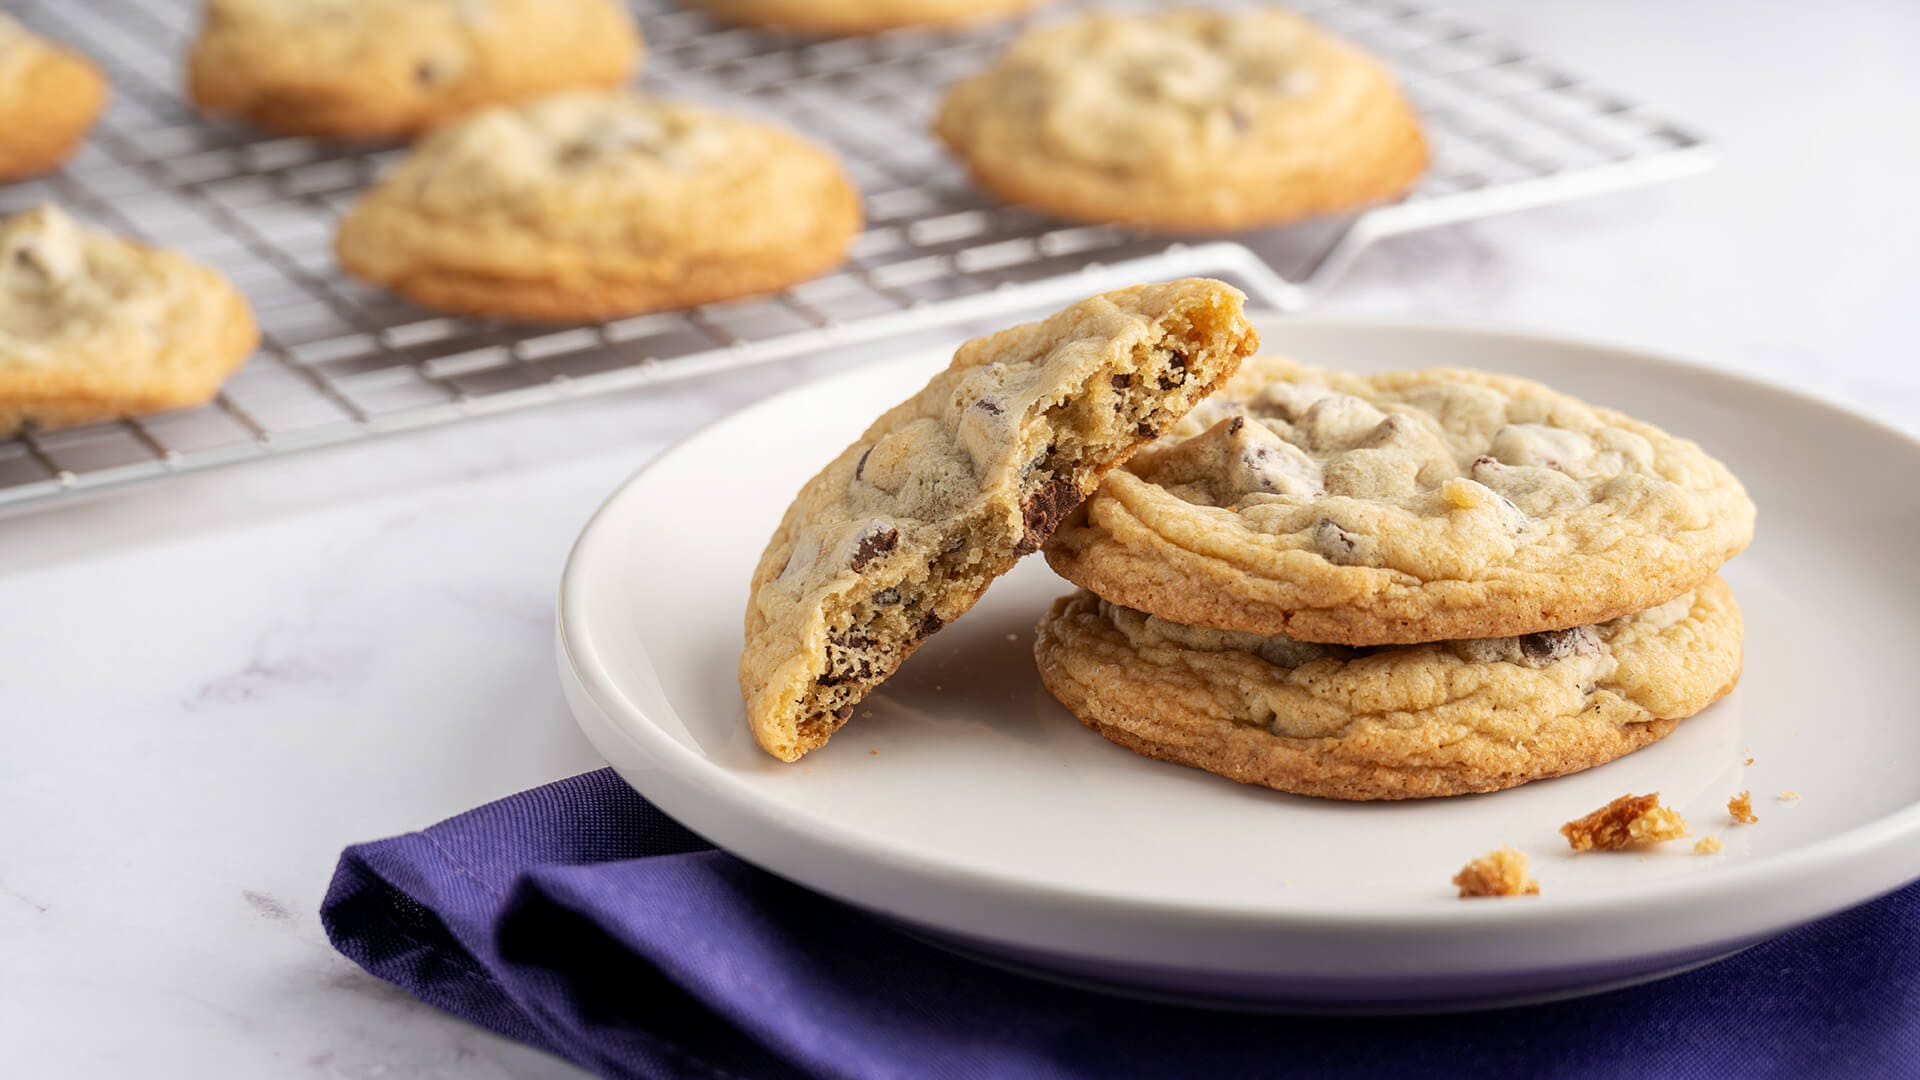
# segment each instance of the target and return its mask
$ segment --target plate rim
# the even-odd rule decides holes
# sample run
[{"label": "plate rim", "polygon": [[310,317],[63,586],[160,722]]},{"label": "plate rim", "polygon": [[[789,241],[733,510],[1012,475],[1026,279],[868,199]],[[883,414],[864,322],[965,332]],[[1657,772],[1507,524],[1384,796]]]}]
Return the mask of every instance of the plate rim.
[{"label": "plate rim", "polygon": [[[687,785],[721,801],[729,815],[751,819],[770,844],[744,844],[758,850],[830,846],[840,853],[947,888],[963,882],[971,892],[1006,900],[1060,904],[1114,918],[1202,920],[1223,927],[1301,931],[1473,931],[1496,924],[1510,930],[1553,924],[1604,911],[1612,920],[1686,904],[1744,900],[1785,881],[1801,881],[1838,865],[1852,865],[1920,839],[1920,801],[1794,850],[1738,863],[1713,873],[1652,881],[1619,891],[1545,895],[1524,904],[1435,904],[1431,898],[1345,909],[1274,895],[1258,903],[1172,901],[1077,887],[1070,882],[1042,883],[976,866],[957,867],[919,852],[877,849],[861,835],[832,820],[805,824],[767,808],[748,781],[717,766],[660,731],[608,676],[582,623],[584,565],[596,556],[608,520],[629,492],[717,427],[742,420],[826,384],[856,380],[878,364],[911,365],[950,354],[958,338],[787,387],[718,417],[658,453],[617,487],[587,521],[569,553],[558,592],[557,641],[560,663],[601,713],[609,728]],[[1505,339],[1508,343],[1607,353],[1689,376],[1723,379],[1796,407],[1811,406],[1834,421],[1859,425],[1920,459],[1920,438],[1828,396],[1747,372],[1725,369],[1666,352],[1606,341],[1489,324],[1375,317],[1291,315],[1252,307],[1248,314],[1319,330]],[[861,906],[883,907],[847,894],[810,874],[742,852],[707,830],[717,814],[688,808],[677,793],[640,792],[690,828],[762,868]],[[1801,922],[1862,903],[1920,878],[1920,864],[1894,873],[1855,874],[1876,882],[1864,892],[1854,885],[1841,903],[1823,902]]]}]

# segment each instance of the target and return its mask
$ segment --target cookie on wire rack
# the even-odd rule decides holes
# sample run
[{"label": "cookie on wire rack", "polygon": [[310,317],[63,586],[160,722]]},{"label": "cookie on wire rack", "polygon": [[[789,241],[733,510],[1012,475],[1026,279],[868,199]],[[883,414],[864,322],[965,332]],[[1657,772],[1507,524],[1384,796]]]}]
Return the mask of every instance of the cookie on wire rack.
[{"label": "cookie on wire rack", "polygon": [[432,132],[345,216],[336,237],[335,250],[345,270],[431,308],[530,321],[595,320],[766,293],[811,278],[841,263],[862,225],[861,196],[833,154],[783,128],[723,112],[616,91],[574,91],[512,106],[496,106]]},{"label": "cookie on wire rack", "polygon": [[46,429],[200,404],[213,397],[226,377],[249,357],[259,338],[249,303],[221,274],[181,255],[81,226],[56,207],[47,206],[0,221],[0,435],[10,434],[29,422]]},{"label": "cookie on wire rack", "polygon": [[1002,198],[1068,219],[1120,223],[1167,231],[1233,231],[1277,224],[1399,197],[1425,170],[1429,151],[1418,120],[1389,71],[1378,61],[1285,9],[1264,8],[1242,11],[1183,9],[1126,15],[1096,13],[1026,31],[986,70],[955,85],[940,108],[935,130],[984,188]]},{"label": "cookie on wire rack", "polygon": [[523,99],[568,88],[617,86],[629,79],[641,60],[641,36],[625,3],[615,0],[211,0],[189,59],[188,88],[193,101],[208,112],[232,115],[278,133],[346,137],[404,136],[486,105]]},{"label": "cookie on wire rack", "polygon": [[11,17],[0,12],[0,183],[49,171],[65,161],[85,137],[106,103],[108,84],[96,66],[83,55],[41,39]]}]

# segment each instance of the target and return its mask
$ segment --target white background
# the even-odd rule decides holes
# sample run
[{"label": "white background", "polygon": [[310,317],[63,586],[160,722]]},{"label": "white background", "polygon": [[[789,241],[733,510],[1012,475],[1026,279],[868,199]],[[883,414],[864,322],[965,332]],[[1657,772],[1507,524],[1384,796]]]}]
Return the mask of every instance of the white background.
[{"label": "white background", "polygon": [[[570,1068],[414,1004],[331,952],[314,913],[342,846],[418,827],[492,798],[598,765],[561,705],[551,659],[551,601],[566,548],[601,496],[665,445],[738,405],[850,361],[843,357],[758,371],[323,453],[0,522],[0,1071],[22,1076],[561,1076]],[[1453,8],[1693,123],[1723,147],[1722,168],[1702,179],[1390,242],[1368,253],[1320,310],[1489,322],[1640,344],[1806,387],[1920,433],[1920,267],[1915,182],[1920,175],[1920,7],[1905,4],[1466,0]]]}]

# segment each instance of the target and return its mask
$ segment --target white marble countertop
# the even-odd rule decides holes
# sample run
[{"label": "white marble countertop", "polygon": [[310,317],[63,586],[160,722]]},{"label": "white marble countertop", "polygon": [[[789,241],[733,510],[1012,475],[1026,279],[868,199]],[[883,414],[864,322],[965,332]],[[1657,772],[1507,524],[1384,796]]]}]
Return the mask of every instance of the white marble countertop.
[{"label": "white marble countertop", "polygon": [[[379,984],[329,949],[315,913],[341,847],[413,828],[501,795],[598,765],[561,703],[551,656],[551,603],[562,560],[579,526],[611,487],[667,444],[731,408],[846,362],[843,358],[757,371],[330,451],[0,521],[0,925],[0,1060],[17,1076],[566,1076],[570,1067],[452,1020]],[[1920,320],[1920,220],[1910,194],[1920,161],[1914,130],[1920,9],[1895,2],[1847,5],[1845,14],[1786,4],[1470,0],[1456,8],[1687,119],[1719,140],[1724,164],[1707,178],[1390,242],[1367,254],[1321,310],[1486,321],[1637,343],[1804,385],[1920,433],[1920,380],[1912,356]]]}]

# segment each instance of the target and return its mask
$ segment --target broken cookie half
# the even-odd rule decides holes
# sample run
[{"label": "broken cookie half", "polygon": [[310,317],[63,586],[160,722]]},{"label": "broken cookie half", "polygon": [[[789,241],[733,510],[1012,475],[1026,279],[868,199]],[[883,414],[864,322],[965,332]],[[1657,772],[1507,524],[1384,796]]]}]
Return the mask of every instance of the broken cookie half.
[{"label": "broken cookie half", "polygon": [[799,492],[754,571],[739,678],[754,734],[768,753],[790,762],[824,743],[871,690],[894,672],[924,639],[971,608],[991,581],[1041,545],[1108,471],[1165,430],[1223,382],[1257,349],[1258,337],[1243,315],[1243,294],[1213,279],[1191,279],[1125,289],[1088,299],[1044,320],[973,340],[922,391],[888,412]]}]

